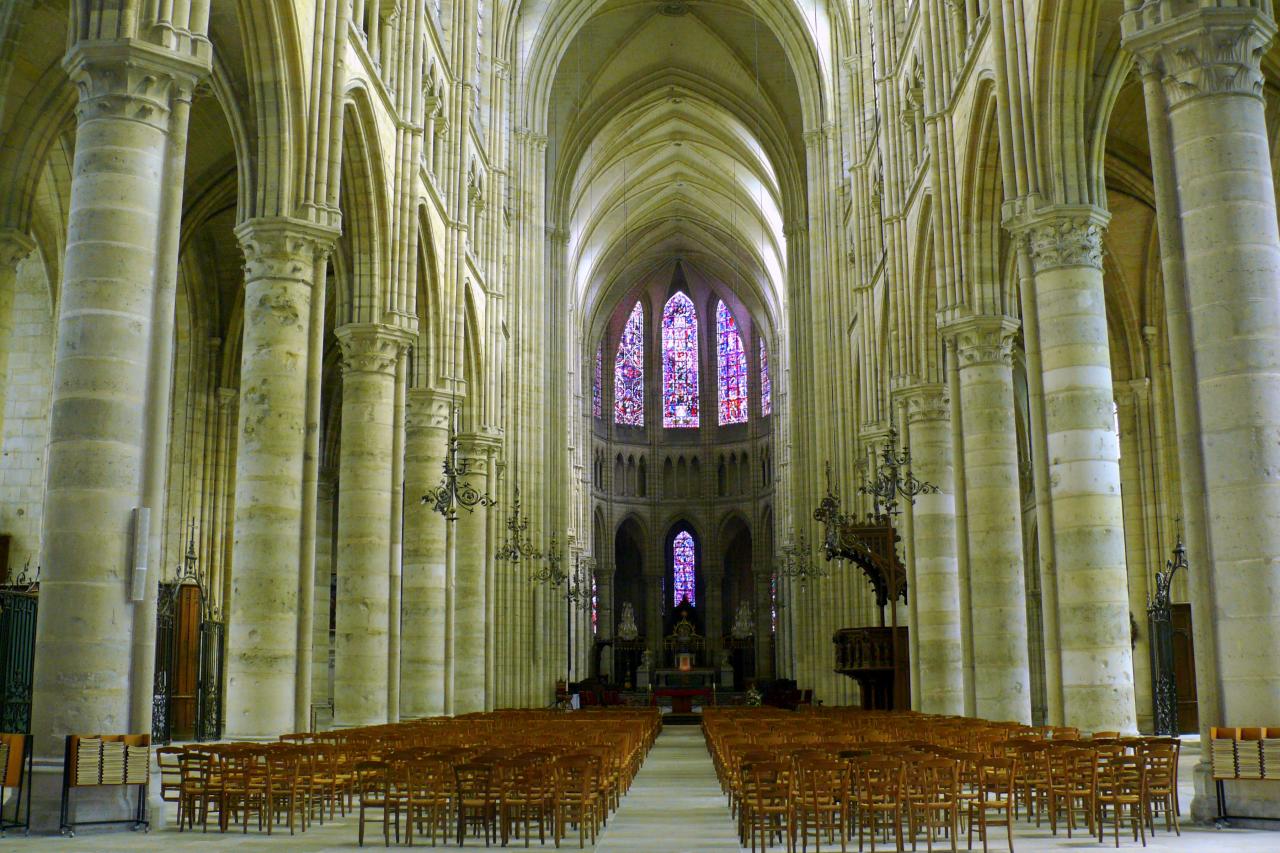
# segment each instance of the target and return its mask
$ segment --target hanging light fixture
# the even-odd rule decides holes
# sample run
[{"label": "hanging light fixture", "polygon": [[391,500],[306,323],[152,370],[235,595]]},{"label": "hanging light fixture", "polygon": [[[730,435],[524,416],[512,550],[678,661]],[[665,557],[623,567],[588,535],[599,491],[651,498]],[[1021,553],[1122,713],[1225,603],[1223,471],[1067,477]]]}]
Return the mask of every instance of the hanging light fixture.
[{"label": "hanging light fixture", "polygon": [[829,570],[822,564],[813,562],[807,541],[802,533],[795,542],[788,541],[781,550],[780,560],[776,568],[777,576],[797,581],[804,586],[811,579],[820,579],[829,575]]},{"label": "hanging light fixture", "polygon": [[439,486],[426,492],[421,499],[422,503],[428,505],[451,522],[457,521],[458,507],[472,513],[477,506],[486,507],[497,506],[497,501],[474,487],[466,478],[471,474],[469,462],[459,460],[459,407],[455,404],[452,409],[447,454],[442,464],[443,475]]},{"label": "hanging light fixture", "polygon": [[859,486],[859,493],[873,497],[876,516],[888,518],[892,522],[901,511],[898,505],[898,497],[904,498],[913,505],[918,494],[939,493],[939,488],[934,484],[919,480],[911,471],[911,454],[908,448],[899,453],[897,449],[897,429],[890,428],[886,443],[881,452],[880,459],[873,477]]},{"label": "hanging light fixture", "polygon": [[515,485],[513,492],[513,505],[512,510],[505,523],[507,530],[506,540],[495,554],[495,560],[517,564],[529,560],[539,560],[544,556],[534,546],[528,535],[529,521],[523,514],[519,486]]}]

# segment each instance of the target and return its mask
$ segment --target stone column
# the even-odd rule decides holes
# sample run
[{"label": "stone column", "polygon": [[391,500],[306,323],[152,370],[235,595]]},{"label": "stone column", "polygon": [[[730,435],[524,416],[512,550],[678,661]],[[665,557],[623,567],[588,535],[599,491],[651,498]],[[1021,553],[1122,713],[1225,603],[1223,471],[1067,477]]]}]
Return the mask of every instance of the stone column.
[{"label": "stone column", "polygon": [[1050,208],[1029,211],[1011,224],[1028,241],[1040,345],[1053,539],[1064,722],[1085,730],[1136,731],[1136,724],[1118,442],[1114,427],[1114,399],[1102,273],[1102,237],[1106,215],[1093,208]]},{"label": "stone column", "polygon": [[1030,721],[1030,694],[1019,474],[1012,374],[1012,349],[1018,325],[1009,317],[981,316],[962,319],[946,327],[957,353],[960,395],[959,401],[968,527],[975,711],[986,719]]},{"label": "stone column", "polygon": [[408,343],[406,332],[384,324],[347,324],[335,330],[343,356],[342,412],[337,531],[337,600],[335,646],[335,724],[341,726],[369,725],[388,722],[388,656],[390,529],[396,364],[401,351]]},{"label": "stone column", "polygon": [[[1157,196],[1170,337],[1192,599],[1201,730],[1239,720],[1268,718],[1280,697],[1280,603],[1273,592],[1280,569],[1280,493],[1275,474],[1280,458],[1280,309],[1276,293],[1280,251],[1260,62],[1277,29],[1268,3],[1218,4],[1151,2],[1123,17],[1124,45],[1137,54],[1144,79]],[[1238,784],[1230,789],[1234,812],[1275,815],[1274,793]],[[1197,774],[1197,816],[1212,810],[1212,783]]]},{"label": "stone column", "polygon": [[[170,336],[156,334],[157,305],[173,275],[162,250],[177,224],[163,216],[172,182],[182,177],[171,173],[170,136],[183,132],[171,114],[205,69],[158,47],[113,41],[75,43],[63,62],[79,93],[62,288],[59,301],[42,532],[42,597],[37,624],[32,717],[38,775],[63,759],[63,736],[72,732],[127,732],[134,719],[150,719],[150,707],[131,707],[131,693],[150,696],[149,675],[132,673],[132,648],[149,640],[134,633],[146,621],[147,600],[132,602],[134,509],[144,505],[144,479],[154,463],[145,437],[169,405],[168,389],[155,388],[156,372],[172,358]],[[49,825],[48,783],[37,779],[36,825]],[[158,542],[163,500],[152,505],[152,542]],[[154,603],[157,566],[141,582]]]},{"label": "stone column", "polygon": [[317,482],[316,510],[317,514],[315,530],[314,616],[312,624],[313,652],[311,702],[316,703],[328,703],[333,697],[330,668],[330,614],[331,610],[334,543],[334,513],[335,483],[331,473],[327,475],[322,473]]},{"label": "stone column", "polygon": [[1145,613],[1150,594],[1148,578],[1160,564],[1149,561],[1149,539],[1154,537],[1155,501],[1148,492],[1147,477],[1155,466],[1155,455],[1148,447],[1146,425],[1150,404],[1149,381],[1143,378],[1117,383],[1115,390],[1119,434],[1122,495],[1124,508],[1127,578],[1129,610],[1137,625],[1137,634],[1132,653],[1133,657],[1136,720],[1140,731],[1151,732],[1154,728],[1154,715],[1150,660],[1150,633]]},{"label": "stone column", "polygon": [[227,642],[226,736],[233,738],[273,737],[306,725],[307,721],[295,719],[295,679],[297,666],[302,480],[307,400],[307,372],[312,289],[318,260],[331,249],[336,233],[305,221],[279,218],[246,221],[236,231],[247,260],[235,485],[232,585]]},{"label": "stone column", "polygon": [[[455,525],[454,636],[453,714],[461,714],[485,710],[486,640],[486,601],[488,554],[488,509],[478,505],[471,512],[460,507]],[[488,457],[492,450],[487,440],[469,435],[461,442],[461,455],[469,472],[464,478],[480,491],[487,488]]]},{"label": "stone column", "polygon": [[405,717],[437,716],[445,713],[446,544],[447,520],[431,507],[422,504],[420,497],[440,483],[443,462],[447,452],[452,396],[426,389],[413,389],[408,392],[406,428],[404,550],[402,618],[402,712]]},{"label": "stone column", "polygon": [[952,463],[950,405],[944,384],[925,384],[906,389],[902,396],[906,404],[907,440],[912,456],[914,475],[938,487],[938,494],[921,494],[912,508],[912,525],[915,565],[915,587],[912,593],[915,606],[920,683],[918,708],[925,713],[957,715],[964,713],[963,669],[960,622],[958,565],[956,547],[955,502]]},{"label": "stone column", "polygon": [[0,441],[4,434],[4,414],[8,388],[7,383],[9,356],[12,346],[14,301],[16,292],[18,266],[35,249],[35,244],[25,233],[12,229],[2,229],[0,233]]}]

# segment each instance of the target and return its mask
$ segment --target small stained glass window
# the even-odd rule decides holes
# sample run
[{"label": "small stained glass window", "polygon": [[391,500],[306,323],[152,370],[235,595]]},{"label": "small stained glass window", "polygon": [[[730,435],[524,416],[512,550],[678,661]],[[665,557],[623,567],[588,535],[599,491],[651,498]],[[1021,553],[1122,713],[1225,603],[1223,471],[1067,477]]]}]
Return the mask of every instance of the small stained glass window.
[{"label": "small stained glass window", "polygon": [[592,402],[593,418],[600,419],[603,417],[602,412],[602,385],[603,363],[603,343],[598,348],[595,357],[592,393]]},{"label": "small stained glass window", "polygon": [[687,600],[688,605],[696,607],[696,556],[694,539],[688,531],[681,531],[673,540],[673,603],[676,607]]},{"label": "small stained glass window", "polygon": [[770,416],[772,411],[771,386],[767,347],[763,338],[760,338],[759,349],[761,380],[761,406],[762,416]]}]

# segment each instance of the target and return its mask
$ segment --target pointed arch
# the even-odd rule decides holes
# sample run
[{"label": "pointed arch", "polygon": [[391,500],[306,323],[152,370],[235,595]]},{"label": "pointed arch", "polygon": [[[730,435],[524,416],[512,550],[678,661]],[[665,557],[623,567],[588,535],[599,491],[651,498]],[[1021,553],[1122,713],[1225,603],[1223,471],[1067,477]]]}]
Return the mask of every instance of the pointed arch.
[{"label": "pointed arch", "polygon": [[700,424],[699,399],[699,370],[698,323],[696,309],[688,294],[681,290],[671,296],[664,308],[662,318],[662,403],[664,428],[697,428]]},{"label": "pointed arch", "polygon": [[718,397],[719,425],[746,423],[748,419],[748,375],[746,354],[738,327],[732,313],[723,300],[718,300],[716,306]]},{"label": "pointed arch", "polygon": [[614,386],[614,421],[619,425],[642,427],[644,423],[644,361],[645,357],[644,310],[642,303],[637,300],[621,333],[615,359]]}]

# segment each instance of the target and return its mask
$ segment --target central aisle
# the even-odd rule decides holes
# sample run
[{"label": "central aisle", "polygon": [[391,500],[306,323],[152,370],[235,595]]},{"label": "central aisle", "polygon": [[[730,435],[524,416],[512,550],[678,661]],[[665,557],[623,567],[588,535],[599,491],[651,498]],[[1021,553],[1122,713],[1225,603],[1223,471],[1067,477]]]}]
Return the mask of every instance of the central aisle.
[{"label": "central aisle", "polygon": [[622,802],[598,840],[597,853],[678,853],[712,851],[740,851],[735,826],[720,788],[699,726],[669,726],[663,730]]}]

